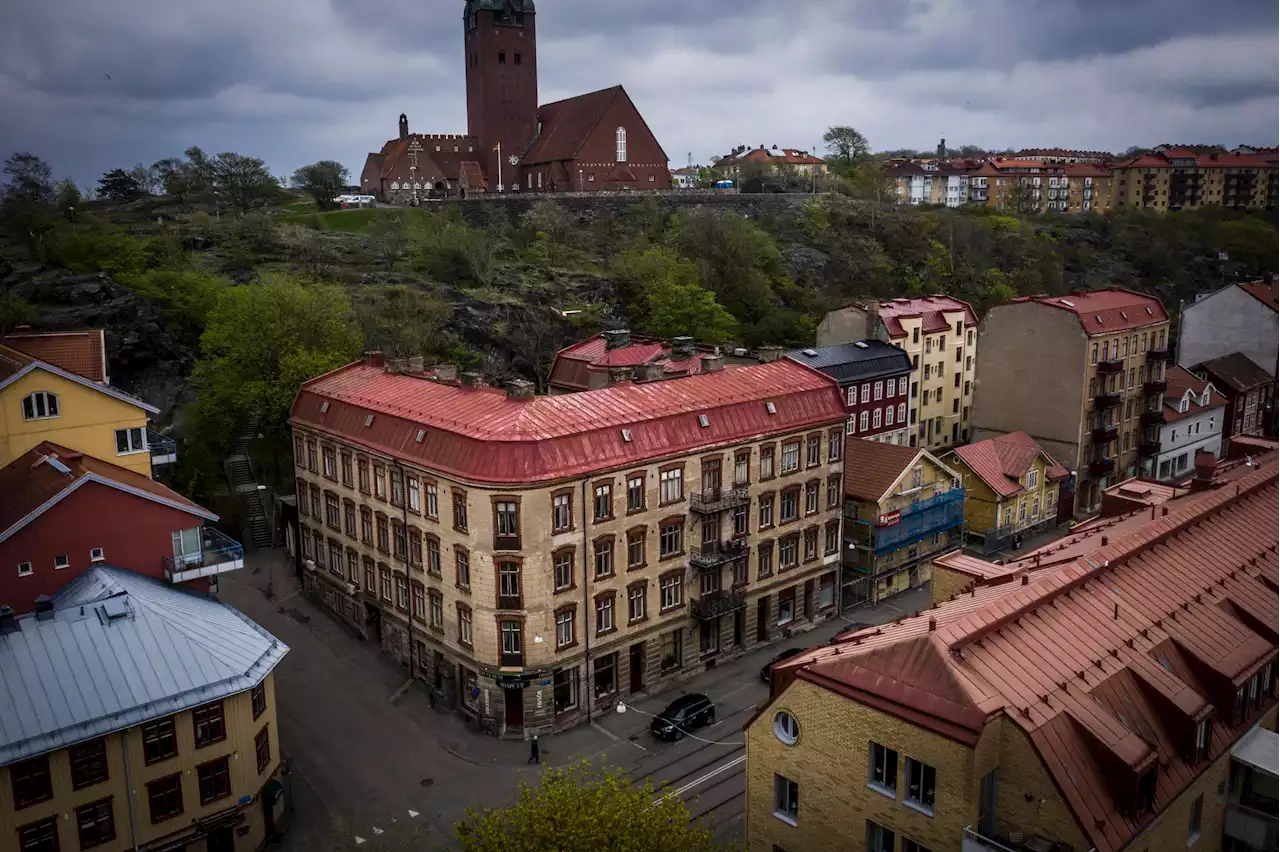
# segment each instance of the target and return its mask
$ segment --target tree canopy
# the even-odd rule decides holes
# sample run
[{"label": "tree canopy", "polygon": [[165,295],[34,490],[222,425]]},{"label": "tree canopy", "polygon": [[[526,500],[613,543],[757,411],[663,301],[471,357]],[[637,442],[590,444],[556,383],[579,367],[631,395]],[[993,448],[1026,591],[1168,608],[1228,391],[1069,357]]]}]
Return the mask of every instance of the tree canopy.
[{"label": "tree canopy", "polygon": [[279,190],[279,186],[262,159],[229,152],[217,154],[208,164],[208,173],[214,190],[221,200],[231,205],[232,209],[242,214],[264,206],[269,203]]},{"label": "tree canopy", "polygon": [[104,173],[98,182],[98,195],[106,199],[121,203],[127,202],[141,197],[144,193],[134,174],[128,171],[117,168]]},{"label": "tree canopy", "polygon": [[293,174],[291,181],[294,188],[301,190],[313,199],[320,209],[332,209],[338,206],[334,198],[345,190],[349,180],[348,169],[340,163],[330,160],[323,160],[298,168]]}]

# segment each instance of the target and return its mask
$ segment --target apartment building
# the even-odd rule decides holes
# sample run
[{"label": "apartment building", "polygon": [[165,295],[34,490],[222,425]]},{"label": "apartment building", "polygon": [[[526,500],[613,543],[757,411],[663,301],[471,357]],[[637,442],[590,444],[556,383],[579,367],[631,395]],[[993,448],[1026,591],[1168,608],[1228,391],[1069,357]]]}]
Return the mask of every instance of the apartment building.
[{"label": "apartment building", "polygon": [[979,335],[979,380],[974,402],[973,427],[977,441],[1014,431],[1024,431],[1073,474],[1076,513],[1096,511],[1103,488],[1137,473],[1139,459],[1152,456],[1151,447],[1159,444],[1154,431],[1163,421],[1164,370],[1170,355],[1168,315],[1157,298],[1133,291],[1111,288],[1056,297],[1044,296],[1020,297],[992,308],[985,317]]},{"label": "apartment building", "polygon": [[514,382],[507,391],[402,372],[389,372],[380,354],[303,384],[291,410],[306,587],[359,632],[371,635],[436,689],[439,697],[498,732],[542,731],[578,723],[630,693],[654,691],[773,638],[808,628],[837,610],[845,407],[835,381],[789,359],[730,370],[715,369],[677,381],[629,383],[574,394],[534,396],[528,383]]},{"label": "apartment building", "polygon": [[908,388],[912,367],[909,357],[900,349],[878,340],[873,339],[815,349],[809,348],[790,352],[785,356],[834,378],[842,389],[847,413],[846,434],[850,436],[906,446],[910,437],[908,425],[914,405]]},{"label": "apartment building", "polygon": [[1020,150],[1011,155],[1015,159],[1041,162],[1051,164],[1076,164],[1107,165],[1115,159],[1115,155],[1108,152],[1055,148],[1033,148]]},{"label": "apartment building", "polygon": [[1193,303],[1181,307],[1177,348],[1177,363],[1190,369],[1198,364],[1240,352],[1275,378],[1280,357],[1280,289],[1274,279],[1259,280],[1232,284],[1209,293],[1199,295]]},{"label": "apartment building", "polygon": [[712,167],[718,173],[736,178],[748,164],[772,170],[785,170],[809,177],[821,177],[827,173],[828,168],[825,160],[806,150],[781,148],[774,144],[770,149],[762,145],[752,149],[744,145],[736,148],[727,155],[715,159]]},{"label": "apartment building", "polygon": [[1166,374],[1167,387],[1163,397],[1163,423],[1159,426],[1158,447],[1143,449],[1148,453],[1154,449],[1157,453],[1142,460],[1141,473],[1165,481],[1182,479],[1189,475],[1199,453],[1209,453],[1216,459],[1224,454],[1223,429],[1228,400],[1208,380],[1199,378],[1181,367],[1171,365]]},{"label": "apartment building", "polygon": [[931,579],[932,559],[961,545],[965,493],[958,474],[926,450],[853,438],[847,441],[845,451],[844,549],[841,599],[844,607],[876,603],[910,588],[918,588]]},{"label": "apartment building", "polygon": [[972,167],[967,164],[925,160],[909,160],[885,165],[885,172],[893,181],[898,202],[914,205],[929,204],[951,207],[959,207],[970,203]]},{"label": "apartment building", "polygon": [[0,848],[22,852],[92,849],[105,851],[190,849],[220,852],[261,849],[276,831],[282,814],[284,789],[279,779],[280,753],[273,671],[289,649],[236,611],[214,599],[112,567],[98,565],[65,587],[33,615],[18,618],[0,607],[0,815]]},{"label": "apartment building", "polygon": [[1120,208],[1139,208],[1165,212],[1214,206],[1238,209],[1276,210],[1277,202],[1277,155],[1273,151],[1258,153],[1231,153],[1221,149],[1160,145],[1160,149],[1117,163],[1113,168],[1115,183],[1115,207]]},{"label": "apartment building", "polygon": [[996,208],[1016,210],[1020,212],[1059,213],[1094,213],[1109,210],[1112,204],[1112,172],[1104,166],[1088,163],[1066,163],[1019,158],[1015,159],[994,159],[984,163],[972,173],[970,181],[974,191],[972,201]]},{"label": "apartment building", "polygon": [[1015,534],[1029,535],[1057,523],[1060,484],[1069,477],[1069,472],[1051,456],[1026,432],[1018,431],[961,446],[943,456],[943,461],[960,475],[965,492],[964,515],[965,544],[989,553],[1010,546]]},{"label": "apartment building", "polygon": [[875,852],[996,852],[1067,849],[1103,852],[1259,848],[1274,838],[1277,644],[1277,466],[1273,461],[1224,487],[1190,495],[1166,513],[1139,512],[1128,524],[1095,534],[1093,547],[1052,568],[1026,569],[973,583],[950,600],[890,624],[855,630],[773,667],[770,698],[746,724],[746,849],[750,852],[871,850]]},{"label": "apartment building", "polygon": [[1210,380],[1228,401],[1223,430],[1224,441],[1234,435],[1263,435],[1274,437],[1276,433],[1275,380],[1263,368],[1239,352],[1205,361],[1190,368],[1197,377]]}]

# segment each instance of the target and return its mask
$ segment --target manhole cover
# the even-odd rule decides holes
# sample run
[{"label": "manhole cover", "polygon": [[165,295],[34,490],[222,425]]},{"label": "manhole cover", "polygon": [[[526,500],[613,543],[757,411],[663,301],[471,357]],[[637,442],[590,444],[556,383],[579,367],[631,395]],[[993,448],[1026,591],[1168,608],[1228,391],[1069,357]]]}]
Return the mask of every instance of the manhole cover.
[{"label": "manhole cover", "polygon": [[435,781],[431,778],[424,778],[420,780],[420,785],[425,788],[433,785]]}]

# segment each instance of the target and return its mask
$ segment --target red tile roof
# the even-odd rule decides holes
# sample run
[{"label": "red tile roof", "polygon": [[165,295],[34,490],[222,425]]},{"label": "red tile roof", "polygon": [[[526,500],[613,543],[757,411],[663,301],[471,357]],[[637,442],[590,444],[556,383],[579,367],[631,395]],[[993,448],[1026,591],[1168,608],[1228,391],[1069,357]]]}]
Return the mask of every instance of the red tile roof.
[{"label": "red tile roof", "polygon": [[1021,481],[1037,457],[1043,456],[1046,462],[1046,477],[1051,481],[1066,479],[1070,472],[1050,456],[1027,432],[1019,431],[992,438],[976,443],[957,447],[953,452],[968,468],[999,496],[1008,497],[1024,491]]},{"label": "red tile roof", "polygon": [[[516,399],[494,388],[469,388],[391,372],[359,361],[304,384],[295,399],[290,420],[295,426],[333,435],[464,480],[483,483],[528,484],[561,480],[771,435],[844,422],[844,405],[838,386],[830,377],[785,359],[774,362],[697,375],[681,381],[618,385],[579,393]],[[709,426],[700,427],[699,414],[706,415]]]},{"label": "red tile roof", "polygon": [[825,164],[825,160],[806,151],[799,149],[757,147],[723,157],[716,161],[717,167],[733,166],[746,162],[770,165],[820,165]]},{"label": "red tile roof", "polygon": [[885,493],[924,451],[916,448],[850,437],[845,440],[845,471],[844,484],[846,496],[857,500],[878,502]]},{"label": "red tile roof", "polygon": [[[1181,366],[1172,366],[1166,372],[1165,376],[1168,386],[1163,397],[1165,409],[1165,422],[1171,422],[1226,405],[1228,400],[1215,388],[1212,389],[1208,404],[1201,405],[1200,398],[1204,391],[1210,387],[1212,383],[1206,380],[1201,380]],[[1179,403],[1189,390],[1191,396],[1186,412],[1179,411]]]},{"label": "red tile roof", "polygon": [[1273,311],[1280,312],[1280,296],[1277,291],[1277,284],[1275,280],[1267,281],[1259,280],[1238,285],[1241,289],[1253,296]]},{"label": "red tile roof", "polygon": [[1175,163],[1174,160],[1192,160],[1195,168],[1277,168],[1277,157],[1274,152],[1264,151],[1253,154],[1236,154],[1220,151],[1198,151],[1186,148],[1170,148],[1165,151],[1141,154],[1116,164],[1115,168],[1165,168],[1182,167],[1184,163]]},{"label": "red tile roof", "polygon": [[[1063,566],[1034,574],[1030,580],[974,588],[939,606],[893,624],[844,634],[833,644],[775,665],[772,694],[776,699],[794,678],[805,680],[961,742],[974,744],[988,719],[999,715],[1025,732],[1089,843],[1101,852],[1116,852],[1149,826],[1205,767],[1187,758],[1196,723],[1214,713],[1208,760],[1220,758],[1275,700],[1270,695],[1238,725],[1232,718],[1234,691],[1276,658],[1280,562],[1277,558],[1278,465],[1274,462],[1241,476],[1232,487],[1200,493],[1169,514],[1153,519]],[[1140,776],[1155,771],[1154,808],[1148,813],[1135,813],[1133,796]]]},{"label": "red tile roof", "polygon": [[[538,120],[541,126],[540,134],[534,139],[523,157],[523,166],[576,160],[590,136],[610,108],[621,99],[644,127],[644,132],[649,133],[649,128],[622,85],[611,87],[538,106]],[[619,180],[634,180],[630,177],[618,177]],[[664,164],[667,160],[664,153],[661,158]]]},{"label": "red tile roof", "polygon": [[594,372],[607,372],[610,367],[631,366],[652,363],[662,366],[664,377],[675,377],[699,374],[702,369],[701,352],[690,357],[677,359],[672,356],[673,348],[670,342],[661,339],[632,334],[628,346],[609,349],[603,336],[597,335],[569,346],[558,352],[550,373],[550,383],[557,386],[584,390],[589,387],[588,376]]},{"label": "red tile roof", "polygon": [[[475,137],[458,134],[415,134],[403,138],[394,138],[384,143],[381,153],[369,153],[366,168],[370,163],[376,167],[380,178],[403,180],[415,177],[429,183],[441,178],[453,181],[459,180],[465,166],[484,155],[478,151],[478,142]],[[409,169],[409,155],[411,151],[418,154],[417,170],[411,173]]]},{"label": "red tile roof", "polygon": [[79,373],[74,372],[34,357],[0,342],[0,386],[25,369],[40,369],[55,373],[68,380],[76,382],[126,403],[142,409],[152,414],[157,414],[160,410],[142,400],[103,382],[95,381]]},{"label": "red tile roof", "polygon": [[13,331],[0,338],[0,343],[20,351],[37,359],[82,376],[96,382],[107,383],[107,364],[103,329],[90,329],[70,332],[41,332]]},{"label": "red tile roof", "polygon": [[1009,300],[1006,304],[1029,302],[1034,302],[1076,314],[1087,335],[1094,336],[1138,329],[1145,326],[1168,321],[1168,315],[1158,298],[1122,288],[1109,288],[1081,293],[1073,293],[1067,296],[1026,296]]},{"label": "red tile roof", "polygon": [[907,334],[899,321],[904,318],[922,318],[922,331],[927,334],[947,331],[951,326],[944,317],[944,313],[964,311],[964,323],[966,327],[977,326],[977,318],[972,308],[968,303],[950,296],[942,295],[914,298],[901,298],[880,302],[878,306],[878,313],[891,338],[902,338]]},{"label": "red tile roof", "polygon": [[32,363],[35,359],[15,349],[6,347],[0,342],[0,381],[7,379]]},{"label": "red tile roof", "polygon": [[[151,478],[53,443],[45,441],[0,469],[0,541],[16,532],[15,526],[39,516],[49,501],[82,485],[87,481],[93,481],[163,503],[210,520],[217,520],[216,515]],[[53,462],[61,464],[68,472],[59,471]]]}]

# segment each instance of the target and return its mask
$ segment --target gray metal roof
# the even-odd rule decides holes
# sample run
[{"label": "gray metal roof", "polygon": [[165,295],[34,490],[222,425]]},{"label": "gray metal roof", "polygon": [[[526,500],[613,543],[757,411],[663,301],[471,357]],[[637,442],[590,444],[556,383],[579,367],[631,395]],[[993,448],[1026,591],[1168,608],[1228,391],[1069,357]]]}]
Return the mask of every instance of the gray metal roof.
[{"label": "gray metal roof", "polygon": [[212,597],[114,567],[97,566],[67,585],[54,597],[54,612],[43,620],[34,614],[18,618],[19,630],[0,635],[0,765],[110,733],[241,692],[259,683],[282,659],[289,648],[236,610]]},{"label": "gray metal roof", "polygon": [[910,358],[903,350],[879,340],[870,339],[853,343],[841,344],[818,348],[799,349],[785,353],[787,357],[797,362],[816,369],[834,378],[842,384],[908,373],[912,368]]}]

